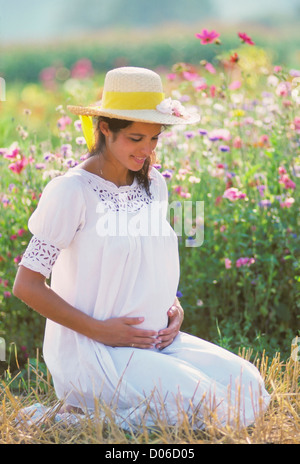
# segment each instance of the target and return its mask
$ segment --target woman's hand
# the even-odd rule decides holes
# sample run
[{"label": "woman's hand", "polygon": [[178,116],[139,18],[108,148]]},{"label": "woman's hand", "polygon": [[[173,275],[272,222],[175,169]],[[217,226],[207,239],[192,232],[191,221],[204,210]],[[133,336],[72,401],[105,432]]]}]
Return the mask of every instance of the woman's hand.
[{"label": "woman's hand", "polygon": [[156,348],[161,349],[166,347],[171,344],[179,332],[184,316],[183,310],[177,297],[172,307],[168,311],[169,323],[167,328],[159,331],[158,336],[156,342]]},{"label": "woman's hand", "polygon": [[158,334],[157,331],[141,329],[135,326],[143,322],[145,318],[141,317],[120,317],[118,318],[112,318],[102,321],[98,321],[94,325],[94,334],[92,338],[106,345],[114,347],[131,347],[147,349],[154,347],[156,342],[156,338]]}]

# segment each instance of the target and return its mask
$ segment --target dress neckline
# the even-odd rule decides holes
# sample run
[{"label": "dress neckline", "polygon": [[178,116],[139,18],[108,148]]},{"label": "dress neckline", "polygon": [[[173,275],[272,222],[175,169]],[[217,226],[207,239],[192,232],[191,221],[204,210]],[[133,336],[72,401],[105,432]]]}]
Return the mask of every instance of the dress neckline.
[{"label": "dress neckline", "polygon": [[98,175],[84,169],[83,168],[75,167],[74,170],[82,172],[85,175],[92,178],[102,184],[102,185],[105,184],[106,186],[119,191],[122,190],[126,190],[135,188],[137,184],[137,180],[135,176],[132,183],[133,184],[118,187],[116,184],[103,178]]}]

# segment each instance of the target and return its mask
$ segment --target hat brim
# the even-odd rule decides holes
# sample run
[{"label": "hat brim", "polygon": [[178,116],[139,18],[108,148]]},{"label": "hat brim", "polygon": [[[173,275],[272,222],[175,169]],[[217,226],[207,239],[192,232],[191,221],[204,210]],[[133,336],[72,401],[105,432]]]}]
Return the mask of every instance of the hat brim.
[{"label": "hat brim", "polygon": [[94,117],[101,116],[137,122],[153,123],[171,125],[185,125],[194,124],[200,121],[200,114],[189,113],[183,117],[179,117],[171,114],[161,112],[157,110],[119,110],[101,109],[101,107],[91,106],[87,107],[68,105],[67,108],[70,112],[77,115],[94,116]]}]

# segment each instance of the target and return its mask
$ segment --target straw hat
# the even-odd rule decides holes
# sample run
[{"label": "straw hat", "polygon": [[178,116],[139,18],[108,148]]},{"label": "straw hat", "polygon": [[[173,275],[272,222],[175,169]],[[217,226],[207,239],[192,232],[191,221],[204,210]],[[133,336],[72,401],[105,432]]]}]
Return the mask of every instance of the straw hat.
[{"label": "straw hat", "polygon": [[179,101],[166,98],[163,92],[162,83],[159,75],[152,71],[144,68],[132,67],[122,67],[111,70],[106,74],[101,102],[86,107],[78,106],[68,106],[69,111],[77,115],[84,116],[103,116],[111,118],[124,119],[132,121],[172,125],[179,124],[192,124],[198,122],[200,118],[198,114],[192,113],[188,113]]}]

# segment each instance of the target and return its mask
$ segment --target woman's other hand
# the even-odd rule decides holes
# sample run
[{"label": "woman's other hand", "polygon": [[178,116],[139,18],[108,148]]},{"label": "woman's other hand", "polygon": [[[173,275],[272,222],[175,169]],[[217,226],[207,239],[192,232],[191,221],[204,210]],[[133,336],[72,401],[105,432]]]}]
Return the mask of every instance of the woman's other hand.
[{"label": "woman's other hand", "polygon": [[184,312],[177,297],[174,303],[168,311],[169,323],[167,328],[159,331],[158,336],[156,342],[156,348],[160,349],[160,350],[166,347],[171,344],[179,332],[184,316]]}]

